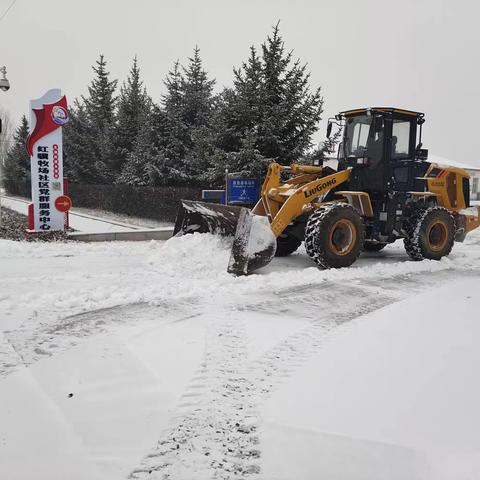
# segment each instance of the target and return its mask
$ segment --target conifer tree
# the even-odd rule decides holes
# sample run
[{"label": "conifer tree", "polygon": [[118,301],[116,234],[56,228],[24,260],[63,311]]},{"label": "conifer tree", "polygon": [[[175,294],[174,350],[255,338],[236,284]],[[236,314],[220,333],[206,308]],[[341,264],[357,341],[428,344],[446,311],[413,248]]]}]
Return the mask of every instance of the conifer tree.
[{"label": "conifer tree", "polygon": [[141,186],[151,185],[154,183],[150,176],[152,160],[157,156],[158,151],[154,143],[154,132],[151,120],[145,111],[140,119],[143,124],[143,128],[138,133],[133,143],[133,147],[131,151],[127,153],[126,161],[122,171],[118,178],[118,183],[122,183]]},{"label": "conifer tree", "polygon": [[82,97],[85,104],[85,111],[92,130],[92,136],[90,139],[94,153],[95,163],[99,177],[99,181],[106,183],[112,183],[118,172],[115,171],[115,155],[113,141],[116,99],[115,92],[117,84],[117,80],[109,80],[109,73],[106,69],[107,64],[102,54],[97,63],[97,66],[92,67],[96,75],[88,88],[89,94],[88,98]]},{"label": "conifer tree", "polygon": [[209,121],[213,104],[212,91],[216,80],[209,80],[207,72],[204,70],[198,46],[195,46],[193,57],[189,58],[189,62],[186,68],[184,68],[184,74],[181,79],[181,91],[183,98],[183,120],[185,124],[191,127],[197,127],[207,125]]},{"label": "conifer tree", "polygon": [[107,63],[102,53],[96,62],[97,66],[92,68],[96,75],[88,88],[89,94],[88,98],[83,98],[88,116],[96,128],[102,128],[106,125],[112,125],[115,118],[115,109],[116,101],[115,92],[117,84],[117,80],[109,81],[109,73],[106,69]]},{"label": "conifer tree", "polygon": [[165,139],[162,150],[162,154],[168,166],[166,170],[175,177],[175,182],[200,182],[206,172],[207,165],[207,152],[210,152],[213,141],[209,125],[213,107],[213,86],[215,81],[209,79],[207,73],[203,67],[199,48],[195,47],[193,55],[189,60],[187,67],[181,67],[177,60],[165,81],[167,92],[162,99],[162,103],[165,113],[166,124]]},{"label": "conifer tree", "polygon": [[152,186],[176,184],[183,183],[187,180],[179,168],[178,162],[169,155],[168,145],[165,145],[165,137],[162,135],[165,131],[166,127],[165,114],[155,105],[151,112],[145,112],[142,119],[143,125],[136,138],[134,144],[133,149],[128,155],[121,174],[118,179],[118,183],[145,186],[147,185]]},{"label": "conifer tree", "polygon": [[163,144],[166,156],[178,164],[179,169],[182,170],[182,164],[187,151],[188,145],[188,129],[183,117],[184,107],[183,80],[183,76],[180,69],[179,61],[177,61],[169,72],[164,82],[168,92],[162,98],[162,104],[165,115],[165,135]]},{"label": "conifer tree", "polygon": [[216,80],[210,80],[207,73],[204,69],[198,46],[196,46],[187,66],[184,70],[182,81],[183,107],[182,117],[187,129],[186,147],[187,151],[184,161],[184,166],[183,170],[187,178],[195,182],[201,182],[205,178],[212,149],[213,138],[210,126],[211,117],[214,106],[213,89]]},{"label": "conifer tree", "polygon": [[7,191],[13,193],[19,193],[19,183],[30,180],[30,158],[26,150],[26,143],[29,132],[28,122],[24,114],[20,124],[16,130],[13,139],[13,143],[5,159],[3,171],[3,184]]},{"label": "conifer tree", "polygon": [[[277,24],[263,46],[259,57],[255,48],[251,46],[249,59],[238,69],[234,70],[234,89],[223,91],[220,111],[216,114],[215,127],[217,134],[217,148],[226,152],[223,158],[225,165],[212,165],[211,170],[221,172],[225,166],[231,170],[235,167],[229,163],[234,159],[242,158],[246,160],[243,170],[249,172],[261,172],[261,177],[265,172],[265,167],[271,159],[283,164],[288,164],[301,158],[311,146],[311,139],[321,117],[323,102],[319,88],[312,92],[309,85],[310,75],[299,61],[292,61],[292,53],[285,51],[284,43]],[[248,156],[249,151],[256,151],[255,156]]]},{"label": "conifer tree", "polygon": [[96,137],[96,132],[87,114],[85,105],[77,100],[69,107],[69,120],[63,128],[64,148],[64,171],[67,178],[72,182],[84,184],[93,184],[101,182],[103,178],[97,170],[97,165],[96,150],[94,145],[94,141]]},{"label": "conifer tree", "polygon": [[126,82],[122,85],[117,105],[117,118],[114,137],[115,145],[115,157],[113,167],[116,172],[121,172],[128,153],[133,151],[135,140],[140,131],[151,108],[151,100],[147,94],[140,77],[140,71],[138,64],[137,58],[135,55],[131,70]]}]

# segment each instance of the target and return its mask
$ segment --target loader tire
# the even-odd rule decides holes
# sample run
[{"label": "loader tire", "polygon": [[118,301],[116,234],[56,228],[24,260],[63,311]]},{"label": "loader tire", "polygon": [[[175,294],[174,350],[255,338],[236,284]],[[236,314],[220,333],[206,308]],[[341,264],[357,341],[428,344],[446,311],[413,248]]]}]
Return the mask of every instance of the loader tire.
[{"label": "loader tire", "polygon": [[365,241],[364,246],[364,250],[370,252],[378,252],[380,251],[387,246],[387,243],[373,242],[369,241]]},{"label": "loader tire", "polygon": [[282,233],[277,239],[277,247],[276,251],[275,256],[280,257],[288,256],[289,255],[296,251],[302,242],[296,237],[287,233]]},{"label": "loader tire", "polygon": [[450,253],[452,249],[456,230],[454,217],[447,209],[440,207],[433,207],[417,210],[408,221],[407,228],[407,235],[404,239],[404,245],[407,252],[410,257],[415,260],[421,260],[426,259],[439,260]]},{"label": "loader tire", "polygon": [[321,268],[337,268],[348,267],[354,263],[363,249],[365,233],[364,221],[354,208],[347,204],[338,203],[316,210],[308,219],[305,231],[305,249],[310,258]]}]

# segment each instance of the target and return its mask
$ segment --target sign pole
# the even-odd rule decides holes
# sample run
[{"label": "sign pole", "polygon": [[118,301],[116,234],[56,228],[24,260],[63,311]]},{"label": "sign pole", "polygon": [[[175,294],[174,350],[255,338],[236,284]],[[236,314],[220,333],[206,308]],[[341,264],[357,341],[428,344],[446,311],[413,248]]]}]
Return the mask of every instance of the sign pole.
[{"label": "sign pole", "polygon": [[228,190],[228,186],[229,172],[228,168],[226,169],[225,170],[225,205],[228,205],[228,194],[229,194]]}]

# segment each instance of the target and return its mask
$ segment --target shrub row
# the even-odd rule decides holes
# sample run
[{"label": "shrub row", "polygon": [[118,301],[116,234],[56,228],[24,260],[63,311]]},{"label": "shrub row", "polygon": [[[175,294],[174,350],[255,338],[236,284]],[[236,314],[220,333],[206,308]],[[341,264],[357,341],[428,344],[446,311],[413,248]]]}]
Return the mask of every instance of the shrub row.
[{"label": "shrub row", "polygon": [[[128,185],[91,185],[69,184],[69,195],[72,199],[74,207],[80,207],[104,210],[139,217],[150,218],[162,221],[174,221],[181,199],[196,200],[201,200],[201,188],[168,186],[162,187],[144,187]],[[10,194],[31,198],[30,182],[16,182],[13,184],[5,183],[5,189]]]},{"label": "shrub row", "polygon": [[69,189],[69,194],[75,206],[104,210],[139,217],[150,218],[162,221],[174,221],[181,199],[201,200],[201,188],[167,186],[163,187],[144,187],[128,185],[90,185],[70,184]]}]

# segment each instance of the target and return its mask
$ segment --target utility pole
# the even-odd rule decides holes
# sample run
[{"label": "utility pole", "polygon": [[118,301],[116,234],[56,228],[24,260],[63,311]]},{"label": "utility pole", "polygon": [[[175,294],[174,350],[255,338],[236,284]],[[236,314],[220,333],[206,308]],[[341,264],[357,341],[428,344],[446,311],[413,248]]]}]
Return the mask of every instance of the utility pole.
[{"label": "utility pole", "polygon": [[[2,78],[0,78],[0,90],[4,91],[8,91],[10,88],[10,84],[6,76],[7,71],[5,66],[0,67],[0,73],[2,74]],[[1,198],[1,194],[0,197],[0,228],[2,224],[2,215]],[[0,185],[1,187],[2,180],[1,176],[2,172],[2,168],[3,166],[4,165],[0,166]],[[0,134],[1,132],[2,126],[1,117],[0,120]]]}]

